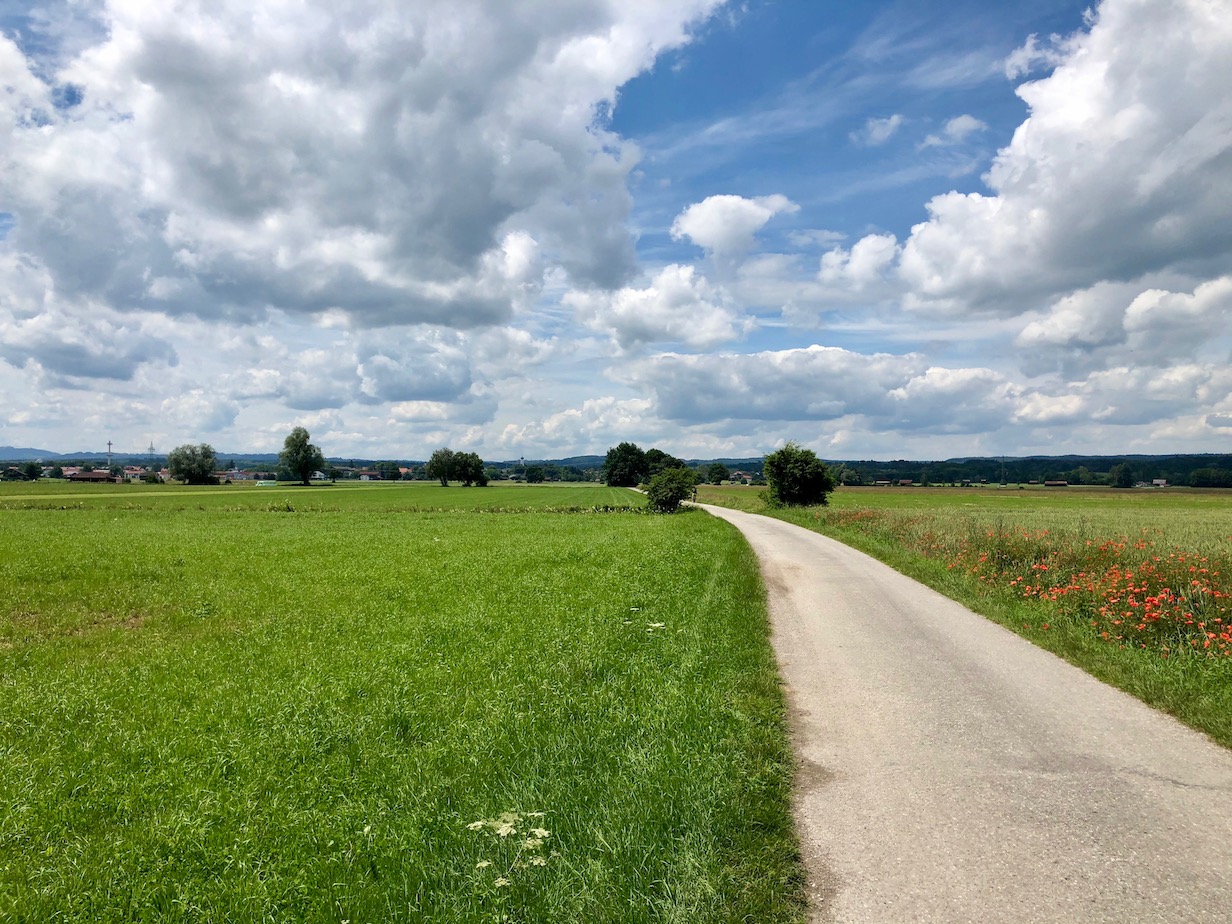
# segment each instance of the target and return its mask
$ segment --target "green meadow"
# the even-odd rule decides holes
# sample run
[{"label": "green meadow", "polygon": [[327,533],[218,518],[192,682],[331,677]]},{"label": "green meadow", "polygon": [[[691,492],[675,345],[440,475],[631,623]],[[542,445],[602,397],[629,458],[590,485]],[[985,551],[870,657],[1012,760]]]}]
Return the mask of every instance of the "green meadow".
[{"label": "green meadow", "polygon": [[974,488],[839,488],[827,506],[777,510],[767,508],[757,488],[702,486],[698,500],[781,517],[859,548],[1105,680],[1232,747],[1232,492],[1196,489],[1026,488],[990,486]]},{"label": "green meadow", "polygon": [[652,517],[633,493],[594,486],[448,488],[424,484],[190,488],[36,483],[0,487],[0,921],[440,921],[799,921],[803,915],[803,885],[789,815],[791,764],[756,561],[735,530],[699,512]]}]

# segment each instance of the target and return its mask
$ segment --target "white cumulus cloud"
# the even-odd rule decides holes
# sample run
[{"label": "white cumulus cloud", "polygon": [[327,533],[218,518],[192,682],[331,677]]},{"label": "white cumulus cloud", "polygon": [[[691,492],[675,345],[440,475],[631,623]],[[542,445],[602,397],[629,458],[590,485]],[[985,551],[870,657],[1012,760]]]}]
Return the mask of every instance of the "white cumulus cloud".
[{"label": "white cumulus cloud", "polygon": [[97,38],[54,59],[35,61],[6,36],[0,40],[0,156],[0,201],[16,222],[3,244],[46,270],[61,295],[135,309],[253,321],[272,306],[289,313],[348,312],[362,324],[428,323],[462,329],[502,321],[547,256],[586,286],[618,286],[634,272],[626,176],[639,155],[601,123],[621,84],[650,66],[661,51],[687,42],[689,25],[709,13],[717,0],[683,0],[645,5],[579,0],[497,4],[466,0],[307,6],[288,0],[259,3],[185,1],[161,4],[111,2],[77,8],[98,18]]},{"label": "white cumulus cloud", "polygon": [[670,229],[673,239],[680,240],[686,238],[721,259],[737,257],[752,249],[755,235],[777,214],[797,212],[799,207],[785,196],[775,194],[750,199],[734,195],[716,195],[689,206],[676,217]]},{"label": "white cumulus cloud", "polygon": [[628,287],[612,292],[570,292],[565,295],[564,302],[575,310],[580,320],[593,329],[607,333],[623,348],[628,349],[640,344],[669,342],[704,348],[737,338],[748,328],[749,322],[727,304],[727,297],[721,289],[712,285],[691,266],[672,264],[665,267],[643,288]]},{"label": "white cumulus cloud", "polygon": [[858,292],[882,278],[899,254],[900,247],[894,234],[876,234],[865,236],[849,249],[838,247],[822,255],[818,277],[825,283],[843,282]]},{"label": "white cumulus cloud", "polygon": [[1232,250],[1232,225],[1223,204],[1232,196],[1232,98],[1225,90],[1232,82],[1232,18],[1221,5],[1195,0],[1107,0],[1088,29],[1066,40],[1051,75],[1022,85],[1017,92],[1030,107],[1030,115],[999,154],[985,179],[994,194],[950,192],[928,202],[929,219],[915,226],[903,247],[900,273],[917,306],[953,311],[978,310],[1017,315],[1046,298],[1105,281],[1126,281],[1167,270],[1203,275],[1222,271]]}]

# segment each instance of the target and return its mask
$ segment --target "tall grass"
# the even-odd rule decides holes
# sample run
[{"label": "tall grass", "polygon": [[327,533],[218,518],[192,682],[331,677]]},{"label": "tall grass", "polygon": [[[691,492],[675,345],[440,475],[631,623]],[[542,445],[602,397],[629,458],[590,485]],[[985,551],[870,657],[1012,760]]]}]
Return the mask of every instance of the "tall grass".
[{"label": "tall grass", "polygon": [[801,918],[801,883],[788,809],[791,768],[756,563],[735,531],[698,514],[663,517],[608,510],[621,496],[523,488],[516,498],[470,489],[485,509],[424,510],[450,493],[422,485],[403,495],[397,489],[216,492],[83,497],[69,492],[54,510],[30,494],[9,499],[0,519],[0,921],[793,921]]},{"label": "tall grass", "polygon": [[879,558],[1099,676],[1232,746],[1232,497],[1220,492],[1079,490],[907,489],[838,491],[826,507],[770,511],[754,493],[737,489],[702,489],[702,499],[759,510],[838,538]]}]

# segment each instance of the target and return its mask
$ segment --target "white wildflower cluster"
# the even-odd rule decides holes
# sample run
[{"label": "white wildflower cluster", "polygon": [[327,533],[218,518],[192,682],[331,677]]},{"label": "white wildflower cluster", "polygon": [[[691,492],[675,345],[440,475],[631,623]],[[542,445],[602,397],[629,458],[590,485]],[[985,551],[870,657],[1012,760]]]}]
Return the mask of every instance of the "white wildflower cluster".
[{"label": "white wildflower cluster", "polygon": [[498,860],[483,858],[477,861],[474,868],[479,871],[492,869],[497,874],[491,883],[495,888],[502,889],[510,887],[517,873],[528,869],[547,866],[551,860],[560,856],[555,849],[544,851],[552,835],[544,825],[545,812],[520,813],[508,811],[494,818],[477,820],[466,825],[467,830],[487,833],[491,839],[491,847]]}]

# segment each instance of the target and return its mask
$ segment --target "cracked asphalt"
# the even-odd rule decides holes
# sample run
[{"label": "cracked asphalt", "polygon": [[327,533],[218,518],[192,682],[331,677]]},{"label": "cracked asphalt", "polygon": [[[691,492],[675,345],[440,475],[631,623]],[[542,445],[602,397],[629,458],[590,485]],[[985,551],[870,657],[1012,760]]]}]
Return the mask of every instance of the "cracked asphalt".
[{"label": "cracked asphalt", "polygon": [[772,518],[704,506],[742,531],[759,557],[768,592],[773,643],[787,690],[797,771],[794,813],[809,880],[813,922],[1231,922],[1232,912],[1232,752],[894,570],[836,541]]}]

